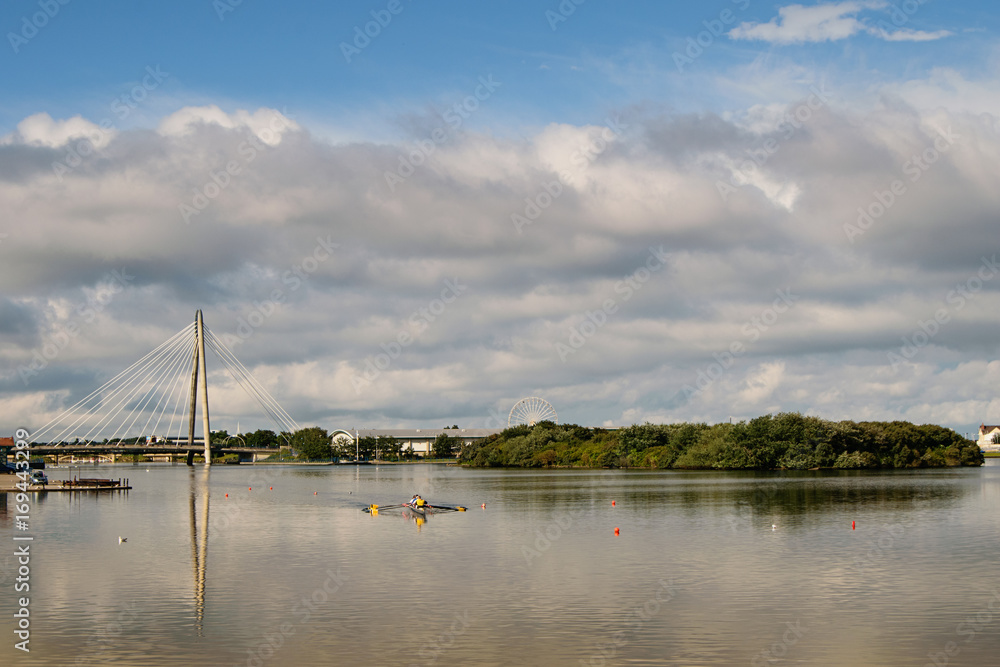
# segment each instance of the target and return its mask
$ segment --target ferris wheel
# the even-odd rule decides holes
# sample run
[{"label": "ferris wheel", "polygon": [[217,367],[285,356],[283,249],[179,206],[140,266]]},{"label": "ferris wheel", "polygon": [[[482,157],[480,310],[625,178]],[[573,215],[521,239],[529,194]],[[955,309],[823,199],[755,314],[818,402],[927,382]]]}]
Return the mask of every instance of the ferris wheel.
[{"label": "ferris wheel", "polygon": [[551,421],[558,424],[557,412],[547,401],[537,397],[527,397],[519,401],[513,406],[508,419],[508,427],[519,425],[525,425],[532,426],[541,421]]}]

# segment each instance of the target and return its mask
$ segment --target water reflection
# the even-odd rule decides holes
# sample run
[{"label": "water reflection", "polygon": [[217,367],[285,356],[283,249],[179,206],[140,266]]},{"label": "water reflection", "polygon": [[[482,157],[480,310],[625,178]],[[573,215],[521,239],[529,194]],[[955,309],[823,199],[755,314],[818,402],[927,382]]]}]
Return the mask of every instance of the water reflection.
[{"label": "water reflection", "polygon": [[[196,610],[196,627],[199,638],[204,636],[205,595],[208,545],[210,497],[210,467],[206,466],[199,470],[191,468],[189,472],[189,499],[190,521],[191,551],[195,586],[194,591]],[[197,517],[197,508],[200,496],[202,500],[202,516],[200,534]]]},{"label": "water reflection", "polygon": [[[985,609],[1000,572],[996,559],[1000,529],[1000,466],[948,471],[762,473],[448,469],[418,464],[392,467],[320,468],[225,466],[212,470],[154,466],[131,494],[53,494],[33,519],[40,540],[32,561],[32,591],[39,619],[37,664],[228,665],[295,667],[340,661],[354,665],[576,665],[583,664],[692,665],[774,664],[776,655],[787,664],[923,664],[956,637],[957,624]],[[365,517],[362,503],[405,498],[430,488],[432,503],[469,506],[470,512],[419,518],[398,508]],[[948,664],[995,664],[1000,651],[999,616]],[[9,591],[15,565],[0,552],[0,581]],[[213,553],[213,605],[207,606],[208,539]],[[13,617],[12,596],[0,596],[0,615]],[[0,645],[0,664],[12,664],[13,648]]]}]

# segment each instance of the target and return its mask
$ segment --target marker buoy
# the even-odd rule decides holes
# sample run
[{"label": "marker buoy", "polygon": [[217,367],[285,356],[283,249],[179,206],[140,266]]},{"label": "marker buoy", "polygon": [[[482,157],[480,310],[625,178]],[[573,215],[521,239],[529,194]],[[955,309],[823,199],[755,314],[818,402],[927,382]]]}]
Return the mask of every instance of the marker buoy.
[{"label": "marker buoy", "polygon": [[315,491],[314,490],[314,495],[316,495],[319,493]]},{"label": "marker buoy", "polygon": [[855,530],[855,521],[852,521],[852,530]]},{"label": "marker buoy", "polygon": [[614,533],[617,537],[619,534],[619,529],[620,528],[616,527],[614,529]]},{"label": "marker buoy", "polygon": [[225,497],[228,498],[229,494],[227,493],[226,492]]},{"label": "marker buoy", "polygon": [[268,490],[273,490],[273,486],[268,488],[270,489]]},{"label": "marker buoy", "polygon": [[611,505],[614,506],[616,505],[616,503],[613,499]]},{"label": "marker buoy", "polygon": [[248,491],[252,491],[252,487],[248,487]]},{"label": "marker buoy", "polygon": [[485,509],[485,505],[486,506],[484,502],[481,506],[481,508]]}]

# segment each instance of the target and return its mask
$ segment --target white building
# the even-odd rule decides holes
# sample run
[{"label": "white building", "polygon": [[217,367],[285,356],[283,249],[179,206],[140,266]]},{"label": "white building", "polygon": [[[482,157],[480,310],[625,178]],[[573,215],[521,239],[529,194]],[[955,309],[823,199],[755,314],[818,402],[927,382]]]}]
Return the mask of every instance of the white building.
[{"label": "white building", "polygon": [[[461,439],[463,444],[468,445],[494,434],[500,433],[502,429],[359,429],[350,432],[353,438],[355,432],[358,438],[386,436],[392,436],[398,441],[404,451],[411,446],[415,454],[422,456],[428,455],[434,442],[438,435],[443,433],[451,437]],[[339,435],[343,435],[344,431],[335,431],[331,435],[335,438]]]},{"label": "white building", "polygon": [[1000,451],[1000,444],[994,444],[994,437],[1000,433],[1000,425],[991,425],[981,424],[979,431],[979,436],[977,443],[982,450],[989,451]]}]

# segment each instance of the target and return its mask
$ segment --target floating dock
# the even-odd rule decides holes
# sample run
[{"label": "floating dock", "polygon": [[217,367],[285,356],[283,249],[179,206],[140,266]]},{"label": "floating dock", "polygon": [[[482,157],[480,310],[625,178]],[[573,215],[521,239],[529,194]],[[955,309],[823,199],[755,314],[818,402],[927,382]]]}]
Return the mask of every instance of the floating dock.
[{"label": "floating dock", "polygon": [[[28,484],[28,492],[72,492],[109,491],[123,491],[132,489],[127,478],[122,479],[80,478],[74,478],[70,480],[57,480],[44,484]],[[0,493],[7,492],[17,492],[21,490],[16,486],[21,480],[15,475],[0,475]]]}]

